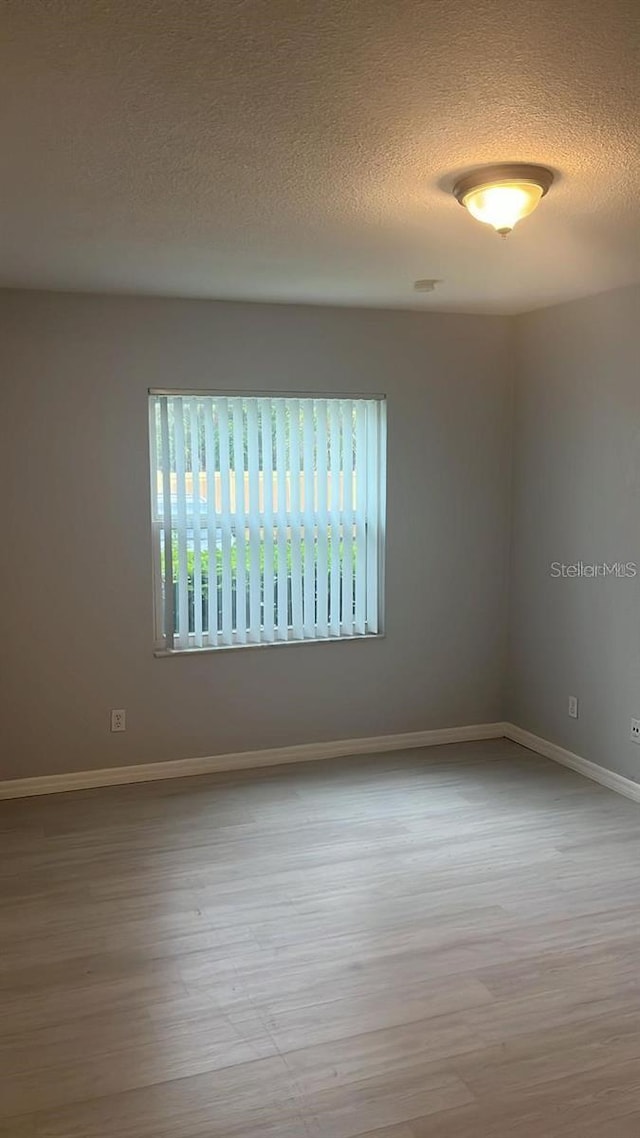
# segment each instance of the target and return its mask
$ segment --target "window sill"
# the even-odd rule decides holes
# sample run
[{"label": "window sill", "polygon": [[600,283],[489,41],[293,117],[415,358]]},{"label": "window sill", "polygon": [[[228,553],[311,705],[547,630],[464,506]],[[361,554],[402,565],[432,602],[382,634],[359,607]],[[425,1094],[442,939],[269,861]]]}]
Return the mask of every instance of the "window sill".
[{"label": "window sill", "polygon": [[265,642],[258,643],[250,642],[242,644],[199,647],[169,650],[165,649],[154,649],[155,658],[167,658],[191,656],[249,649],[267,649],[324,644],[342,644],[385,639],[385,632],[379,633],[367,633],[363,635],[327,637],[296,640]]}]

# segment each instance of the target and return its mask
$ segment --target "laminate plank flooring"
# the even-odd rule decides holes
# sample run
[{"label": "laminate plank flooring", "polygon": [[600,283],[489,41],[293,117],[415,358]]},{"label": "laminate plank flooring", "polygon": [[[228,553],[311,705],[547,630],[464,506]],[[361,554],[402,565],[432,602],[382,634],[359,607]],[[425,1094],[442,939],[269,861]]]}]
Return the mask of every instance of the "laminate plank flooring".
[{"label": "laminate plank flooring", "polygon": [[514,1138],[638,1138],[640,1126],[640,808],[505,740],[0,803],[0,1138]]}]

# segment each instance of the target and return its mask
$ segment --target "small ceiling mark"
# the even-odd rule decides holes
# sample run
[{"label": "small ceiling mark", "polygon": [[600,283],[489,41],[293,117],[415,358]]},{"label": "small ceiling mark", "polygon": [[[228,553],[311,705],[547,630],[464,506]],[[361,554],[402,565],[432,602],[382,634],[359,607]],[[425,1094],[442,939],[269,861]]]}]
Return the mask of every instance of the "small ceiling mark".
[{"label": "small ceiling mark", "polygon": [[437,286],[442,283],[442,280],[436,279],[430,279],[419,279],[414,282],[414,290],[417,292],[427,293],[434,292]]}]

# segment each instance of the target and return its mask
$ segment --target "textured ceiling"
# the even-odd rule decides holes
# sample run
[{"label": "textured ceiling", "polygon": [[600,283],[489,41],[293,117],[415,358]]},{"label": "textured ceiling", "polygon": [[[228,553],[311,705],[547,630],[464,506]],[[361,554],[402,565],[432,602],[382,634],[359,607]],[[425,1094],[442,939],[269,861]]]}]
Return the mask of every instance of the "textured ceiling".
[{"label": "textured ceiling", "polygon": [[[63,0],[4,0],[0,68],[1,247],[0,285],[512,312],[640,280],[640,0]],[[536,213],[505,241],[471,219],[446,191],[456,173],[472,165],[505,160],[550,164],[560,177]],[[443,280],[435,294],[414,294],[411,283],[426,276]]]}]

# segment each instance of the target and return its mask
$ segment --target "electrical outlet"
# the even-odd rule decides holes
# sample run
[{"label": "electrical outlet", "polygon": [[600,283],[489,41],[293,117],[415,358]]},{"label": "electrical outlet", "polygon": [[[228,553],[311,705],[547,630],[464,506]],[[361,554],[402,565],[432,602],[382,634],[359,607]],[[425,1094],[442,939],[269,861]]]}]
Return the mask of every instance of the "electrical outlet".
[{"label": "electrical outlet", "polygon": [[115,709],[111,711],[111,732],[124,732],[126,729],[126,711],[123,709]]},{"label": "electrical outlet", "polygon": [[578,719],[578,696],[569,696],[568,701],[568,714],[571,718]]},{"label": "electrical outlet", "polygon": [[640,719],[632,718],[631,721],[631,738],[634,743],[640,744]]}]

